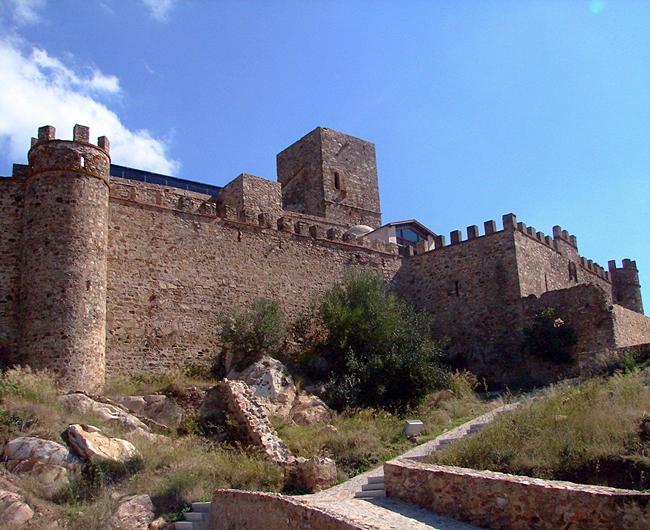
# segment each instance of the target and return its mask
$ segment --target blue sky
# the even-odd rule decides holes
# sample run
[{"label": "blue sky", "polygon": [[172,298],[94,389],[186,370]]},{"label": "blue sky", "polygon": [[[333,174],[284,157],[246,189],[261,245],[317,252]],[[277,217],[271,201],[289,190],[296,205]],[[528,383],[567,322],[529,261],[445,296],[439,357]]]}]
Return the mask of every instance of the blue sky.
[{"label": "blue sky", "polygon": [[329,127],[375,142],[377,150],[384,221],[415,217],[440,234],[513,212],[526,223],[548,233],[556,223],[578,236],[581,254],[606,266],[607,260],[628,257],[638,261],[646,306],[650,310],[650,0],[466,1],[273,1],[229,2],[189,0],[0,0],[0,174],[9,175],[12,162],[22,162],[38,125],[56,125],[61,137],[70,137],[72,123],[88,124],[94,137],[105,133],[112,141],[114,162],[222,185],[244,171],[275,180],[275,154],[318,125]]}]

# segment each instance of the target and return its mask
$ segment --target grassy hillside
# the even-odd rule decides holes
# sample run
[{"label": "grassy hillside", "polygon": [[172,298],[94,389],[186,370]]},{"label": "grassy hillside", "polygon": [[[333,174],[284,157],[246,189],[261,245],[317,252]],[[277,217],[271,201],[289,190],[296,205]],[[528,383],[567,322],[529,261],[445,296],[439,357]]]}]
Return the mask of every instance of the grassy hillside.
[{"label": "grassy hillside", "polygon": [[595,378],[572,387],[558,388],[545,397],[500,418],[480,433],[429,457],[429,461],[434,463],[538,477],[638,489],[650,488],[648,481],[650,466],[650,432],[645,435],[641,432],[643,419],[650,410],[650,390],[644,373],[614,374],[608,378]]}]

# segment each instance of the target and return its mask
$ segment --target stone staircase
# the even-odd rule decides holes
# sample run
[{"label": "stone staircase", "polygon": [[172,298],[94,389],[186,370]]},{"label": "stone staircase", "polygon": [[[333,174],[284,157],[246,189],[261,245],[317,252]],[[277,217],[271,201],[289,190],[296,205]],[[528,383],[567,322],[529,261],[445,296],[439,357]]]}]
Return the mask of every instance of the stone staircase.
[{"label": "stone staircase", "polygon": [[384,480],[384,475],[368,476],[367,482],[362,485],[361,491],[357,491],[354,495],[355,498],[364,499],[370,499],[387,497],[386,496]]},{"label": "stone staircase", "polygon": [[211,526],[210,508],[211,504],[210,502],[193,502],[191,511],[190,511],[183,514],[184,520],[174,523],[174,530],[210,530]]}]

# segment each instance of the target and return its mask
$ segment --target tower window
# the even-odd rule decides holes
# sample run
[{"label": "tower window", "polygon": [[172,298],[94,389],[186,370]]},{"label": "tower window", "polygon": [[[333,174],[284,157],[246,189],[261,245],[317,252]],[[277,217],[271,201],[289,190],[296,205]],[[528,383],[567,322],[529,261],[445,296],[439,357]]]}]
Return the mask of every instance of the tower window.
[{"label": "tower window", "polygon": [[340,190],[341,189],[341,185],[340,176],[338,172],[334,172],[334,186],[336,190]]}]

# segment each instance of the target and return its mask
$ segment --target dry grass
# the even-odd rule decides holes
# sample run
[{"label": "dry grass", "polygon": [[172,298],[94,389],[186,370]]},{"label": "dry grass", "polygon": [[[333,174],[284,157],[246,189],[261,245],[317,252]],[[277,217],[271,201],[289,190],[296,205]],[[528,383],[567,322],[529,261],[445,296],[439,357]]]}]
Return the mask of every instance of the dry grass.
[{"label": "dry grass", "polygon": [[336,415],[332,423],[335,429],[325,426],[300,426],[274,420],[279,434],[296,455],[308,457],[318,454],[328,455],[336,461],[339,471],[339,480],[344,480],[380,464],[413,447],[414,443],[407,440],[403,433],[404,419],[421,419],[425,426],[424,434],[416,443],[422,443],[472,418],[482,414],[502,404],[503,400],[483,401],[475,394],[476,380],[468,373],[456,373],[451,376],[452,381],[450,389],[436,392],[427,396],[418,408],[402,415],[368,409],[352,410]]},{"label": "dry grass", "polygon": [[[80,480],[60,500],[70,529],[104,529],[120,495],[146,493],[150,495],[158,514],[177,514],[194,501],[209,500],[214,489],[230,487],[253,490],[280,491],[284,484],[284,475],[281,468],[260,458],[254,453],[235,447],[218,445],[196,435],[188,435],[155,442],[140,438],[131,439],[142,455],[142,460],[127,469],[115,469],[98,466],[88,470]],[[88,423],[98,427],[111,436],[127,437],[122,427],[106,423],[96,417],[68,414],[58,402],[58,390],[53,377],[46,372],[37,372],[24,368],[15,368],[0,375],[0,430],[3,440],[12,439],[18,436],[31,436],[60,441],[60,433],[71,423]],[[148,390],[171,381],[178,383],[177,373],[147,381],[138,378],[132,383],[124,380],[121,388]],[[20,482],[26,490],[37,493],[28,479]],[[182,382],[193,381],[198,382],[206,379],[191,378],[186,374]]]},{"label": "dry grass", "polygon": [[429,457],[430,461],[435,463],[533,476],[541,478],[564,478],[581,469],[585,469],[593,462],[624,456],[647,457],[649,447],[641,442],[638,435],[639,424],[645,413],[650,411],[650,390],[645,387],[642,375],[638,374],[617,374],[609,378],[594,378],[573,387],[557,389],[539,401],[533,402],[497,420],[478,435],[471,437]]},{"label": "dry grass", "polygon": [[210,372],[208,368],[203,366],[190,365],[183,368],[179,368],[159,373],[143,373],[115,376],[108,378],[104,387],[103,394],[109,397],[132,395],[143,395],[155,393],[172,386],[183,387],[196,386],[200,388],[207,388],[214,385],[218,381]]}]

